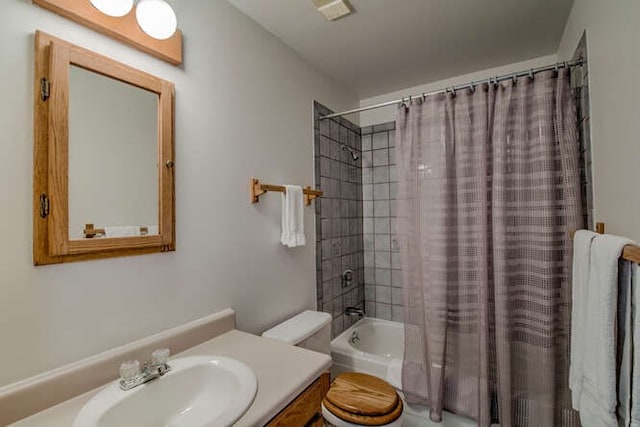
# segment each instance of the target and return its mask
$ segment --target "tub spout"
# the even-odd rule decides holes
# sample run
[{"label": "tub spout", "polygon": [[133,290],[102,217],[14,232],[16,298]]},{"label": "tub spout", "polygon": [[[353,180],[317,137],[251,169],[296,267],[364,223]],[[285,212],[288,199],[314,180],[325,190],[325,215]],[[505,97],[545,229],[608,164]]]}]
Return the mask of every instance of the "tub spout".
[{"label": "tub spout", "polygon": [[354,316],[363,317],[364,315],[364,310],[356,307],[346,307],[345,314],[347,316]]}]

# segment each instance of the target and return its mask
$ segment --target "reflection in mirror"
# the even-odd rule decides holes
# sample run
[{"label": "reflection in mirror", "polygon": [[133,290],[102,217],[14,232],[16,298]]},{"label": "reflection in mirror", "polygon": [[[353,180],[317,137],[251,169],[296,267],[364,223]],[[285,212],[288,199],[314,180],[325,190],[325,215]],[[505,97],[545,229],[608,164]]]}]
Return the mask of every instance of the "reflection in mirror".
[{"label": "reflection in mirror", "polygon": [[[111,78],[71,65],[69,79],[69,239],[81,239],[87,237],[117,237],[158,234],[158,98],[157,94]],[[92,224],[104,233],[85,233],[86,224]]]}]

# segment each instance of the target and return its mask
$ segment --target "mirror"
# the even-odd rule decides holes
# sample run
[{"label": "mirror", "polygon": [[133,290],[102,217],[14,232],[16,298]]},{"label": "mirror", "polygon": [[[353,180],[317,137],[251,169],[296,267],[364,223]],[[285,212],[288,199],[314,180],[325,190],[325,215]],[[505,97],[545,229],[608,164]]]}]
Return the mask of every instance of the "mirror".
[{"label": "mirror", "polygon": [[158,234],[157,111],[158,95],[154,93],[78,67],[71,64],[69,80],[69,179],[69,239],[86,239],[86,224],[94,224],[99,229],[107,228],[105,237],[133,231],[126,228],[133,225],[147,226],[147,235]]},{"label": "mirror", "polygon": [[175,250],[174,212],[173,137],[173,84],[43,33],[36,32],[36,63],[34,103],[34,264],[38,265],[106,257]]}]

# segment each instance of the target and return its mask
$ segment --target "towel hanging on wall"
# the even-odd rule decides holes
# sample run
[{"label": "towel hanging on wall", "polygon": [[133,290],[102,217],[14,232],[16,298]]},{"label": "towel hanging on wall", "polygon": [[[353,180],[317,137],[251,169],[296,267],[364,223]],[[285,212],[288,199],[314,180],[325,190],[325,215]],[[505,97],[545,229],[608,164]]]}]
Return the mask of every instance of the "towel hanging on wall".
[{"label": "towel hanging on wall", "polygon": [[303,192],[302,187],[293,185],[285,185],[285,191],[282,195],[282,226],[281,243],[288,247],[294,247],[301,246],[306,244],[306,239],[304,233],[303,208]]},{"label": "towel hanging on wall", "polygon": [[[617,385],[616,334],[616,321],[619,299],[619,259],[625,246],[635,243],[626,238],[609,235],[601,235],[580,229],[574,236],[574,248],[572,298],[571,362],[569,378],[573,407],[580,411],[582,425],[586,427],[595,426],[617,427],[618,423],[616,416],[616,407],[618,403]],[[629,286],[629,279],[624,286]]]}]

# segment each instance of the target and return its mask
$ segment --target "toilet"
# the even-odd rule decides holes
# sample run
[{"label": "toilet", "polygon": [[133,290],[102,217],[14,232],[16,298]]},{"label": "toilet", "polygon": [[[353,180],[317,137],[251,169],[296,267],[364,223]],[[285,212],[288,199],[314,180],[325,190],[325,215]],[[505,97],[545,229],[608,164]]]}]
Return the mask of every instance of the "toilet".
[{"label": "toilet", "polygon": [[[404,405],[396,390],[389,383],[375,376],[357,372],[347,372],[339,375],[335,378],[322,402],[322,414],[325,421],[329,426],[344,427],[376,426],[387,427],[400,427],[402,423],[402,417]],[[331,314],[307,310],[268,330],[261,335],[264,337],[274,339],[314,351],[330,354],[331,326]]]}]

